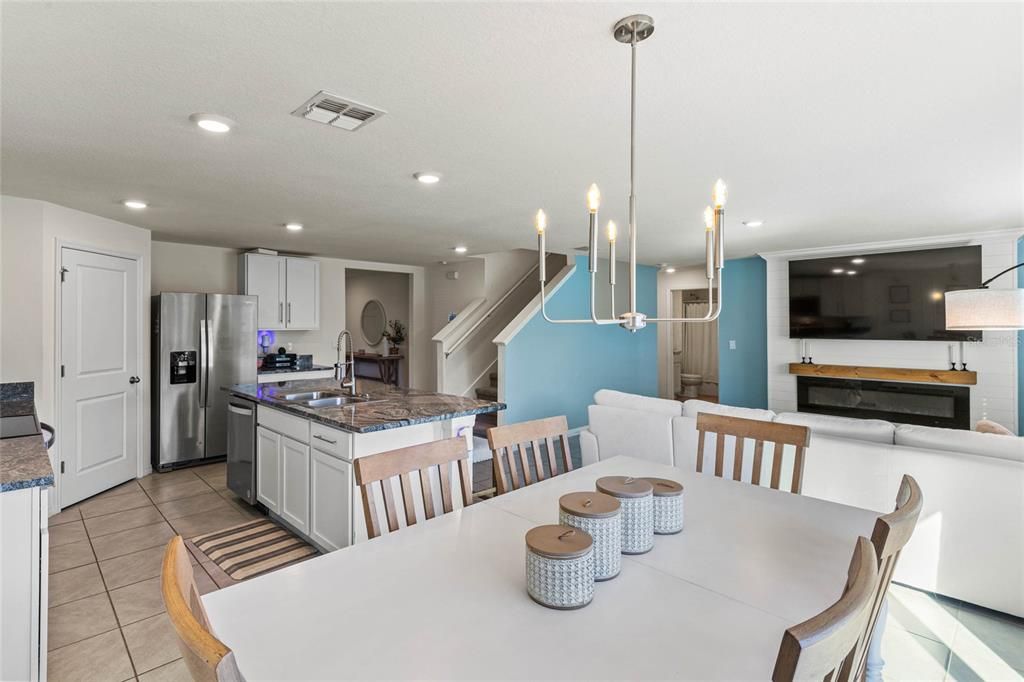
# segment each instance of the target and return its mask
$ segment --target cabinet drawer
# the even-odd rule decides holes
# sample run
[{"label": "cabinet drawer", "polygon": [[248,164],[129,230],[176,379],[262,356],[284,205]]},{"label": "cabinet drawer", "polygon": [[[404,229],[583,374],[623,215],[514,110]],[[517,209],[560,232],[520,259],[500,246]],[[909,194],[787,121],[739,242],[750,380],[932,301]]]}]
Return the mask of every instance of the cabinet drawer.
[{"label": "cabinet drawer", "polygon": [[277,410],[259,405],[257,412],[257,420],[259,425],[305,444],[309,444],[309,423],[306,419]]},{"label": "cabinet drawer", "polygon": [[347,432],[325,426],[314,422],[310,422],[311,445],[321,451],[346,460],[351,460],[351,452],[350,447],[351,435]]}]

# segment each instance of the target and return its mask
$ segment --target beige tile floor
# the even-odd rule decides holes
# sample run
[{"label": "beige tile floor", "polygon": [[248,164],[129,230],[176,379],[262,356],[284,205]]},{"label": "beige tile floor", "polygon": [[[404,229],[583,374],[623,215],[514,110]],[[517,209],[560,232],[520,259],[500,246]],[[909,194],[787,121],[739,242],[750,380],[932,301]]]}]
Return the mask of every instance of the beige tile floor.
[{"label": "beige tile floor", "polygon": [[[51,517],[50,541],[49,678],[54,681],[77,680],[120,682],[124,680],[175,681],[189,679],[163,608],[159,584],[160,565],[166,540],[177,532],[186,538],[240,523],[257,514],[226,489],[224,464],[212,465],[151,476],[119,486]],[[893,584],[883,652],[886,680],[1024,680],[1024,621],[954,600]],[[234,582],[209,561],[193,566],[201,592],[205,593]],[[475,489],[492,486],[489,461],[474,465]]]},{"label": "beige tile floor", "polygon": [[[200,534],[239,524],[259,514],[227,490],[223,462],[164,474],[156,474],[124,484],[71,507],[50,518],[50,563],[48,641],[48,677],[54,681],[189,680],[161,600],[159,576],[164,546],[177,533],[188,539]],[[210,562],[198,563],[193,556],[194,569],[201,592],[205,593],[234,582]]]}]

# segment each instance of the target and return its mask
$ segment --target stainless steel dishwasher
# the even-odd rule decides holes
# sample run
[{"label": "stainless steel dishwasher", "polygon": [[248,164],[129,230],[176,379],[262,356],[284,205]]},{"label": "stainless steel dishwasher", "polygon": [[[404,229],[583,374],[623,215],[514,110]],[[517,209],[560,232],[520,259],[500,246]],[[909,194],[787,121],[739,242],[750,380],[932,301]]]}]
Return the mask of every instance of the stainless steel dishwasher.
[{"label": "stainless steel dishwasher", "polygon": [[252,505],[256,505],[256,474],[255,451],[256,403],[232,397],[228,401],[227,442],[227,486],[234,493]]}]

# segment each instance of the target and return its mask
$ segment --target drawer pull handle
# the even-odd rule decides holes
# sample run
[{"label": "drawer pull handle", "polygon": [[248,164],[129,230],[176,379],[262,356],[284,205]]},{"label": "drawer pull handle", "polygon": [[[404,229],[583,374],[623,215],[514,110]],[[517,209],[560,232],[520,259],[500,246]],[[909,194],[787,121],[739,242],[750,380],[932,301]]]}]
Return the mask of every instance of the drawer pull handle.
[{"label": "drawer pull handle", "polygon": [[315,438],[333,445],[337,443],[337,441],[335,440],[331,440],[322,436],[318,434],[315,434],[314,437]]}]

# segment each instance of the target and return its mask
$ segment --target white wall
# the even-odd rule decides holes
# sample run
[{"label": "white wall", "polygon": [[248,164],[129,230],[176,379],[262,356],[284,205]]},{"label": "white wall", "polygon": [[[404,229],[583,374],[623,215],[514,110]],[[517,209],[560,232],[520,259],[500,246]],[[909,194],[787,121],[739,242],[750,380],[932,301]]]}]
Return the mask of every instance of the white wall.
[{"label": "white wall", "polygon": [[[58,432],[57,444],[51,452],[51,460],[59,462],[61,425],[57,412],[56,379],[59,349],[56,343],[57,289],[59,262],[59,245],[89,248],[138,258],[140,286],[143,298],[139,354],[140,376],[149,378],[149,307],[145,297],[150,288],[151,237],[148,230],[38,200],[4,196],[0,200],[0,236],[3,270],[0,315],[0,343],[0,381],[35,381],[36,405],[40,419],[54,425]],[[140,474],[149,470],[149,381],[142,381],[140,395],[142,418],[140,424]]]},{"label": "white wall", "polygon": [[[363,309],[368,302],[375,299],[381,302],[384,308],[387,321],[398,320],[402,322],[408,327],[409,319],[410,277],[407,273],[401,273],[348,269],[346,273],[346,328],[352,333],[354,348],[382,354],[387,353],[389,345],[386,339],[382,339],[376,344],[371,345],[363,334],[361,318]],[[408,358],[399,363],[400,386],[408,386]],[[408,354],[408,339],[400,346],[403,354]],[[374,367],[361,369],[372,374]]]},{"label": "white wall", "polygon": [[[659,272],[657,278],[657,317],[672,317],[671,291],[677,290],[707,288],[706,269],[702,266],[679,268],[673,273]],[[657,325],[658,388],[660,397],[674,400],[674,387],[672,347],[672,324],[662,323]]]},{"label": "white wall", "polygon": [[[1006,232],[956,236],[929,240],[911,240],[764,254],[767,264],[768,384],[770,410],[780,411],[797,411],[796,378],[788,373],[788,362],[799,362],[799,340],[789,338],[788,315],[788,260],[961,245],[982,245],[982,278],[988,278],[1014,264],[1017,232]],[[1017,421],[1017,337],[1015,332],[985,332],[983,343],[965,343],[965,359],[969,368],[978,372],[978,384],[970,387],[972,424],[982,418],[989,418],[1019,433]],[[814,363],[933,369],[948,367],[948,341],[899,341],[822,339],[811,341]],[[990,285],[994,288],[1014,287],[1013,277],[1005,277]]]},{"label": "white wall", "polygon": [[235,249],[152,241],[152,273],[151,290],[153,294],[165,292],[238,294],[237,272],[239,251]]},{"label": "white wall", "polygon": [[[426,280],[429,293],[428,305],[429,323],[429,331],[432,336],[448,324],[449,313],[459,313],[474,298],[484,296],[484,275],[485,263],[483,259],[473,258],[455,263],[433,265],[426,268]],[[458,279],[448,279],[448,273],[458,273]]]}]

